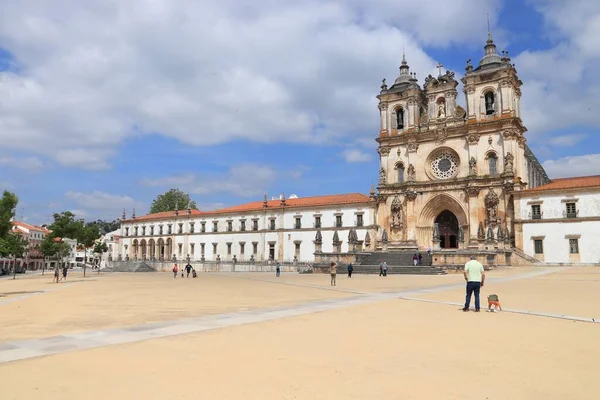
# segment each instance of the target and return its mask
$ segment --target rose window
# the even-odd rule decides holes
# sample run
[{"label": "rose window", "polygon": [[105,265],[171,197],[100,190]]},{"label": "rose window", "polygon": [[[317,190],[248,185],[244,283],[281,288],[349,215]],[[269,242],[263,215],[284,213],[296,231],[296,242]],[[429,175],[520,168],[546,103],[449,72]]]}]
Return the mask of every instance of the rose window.
[{"label": "rose window", "polygon": [[456,155],[452,152],[448,150],[444,150],[436,154],[431,160],[431,171],[436,178],[441,179],[445,179],[452,178],[457,173],[458,169],[458,159]]}]

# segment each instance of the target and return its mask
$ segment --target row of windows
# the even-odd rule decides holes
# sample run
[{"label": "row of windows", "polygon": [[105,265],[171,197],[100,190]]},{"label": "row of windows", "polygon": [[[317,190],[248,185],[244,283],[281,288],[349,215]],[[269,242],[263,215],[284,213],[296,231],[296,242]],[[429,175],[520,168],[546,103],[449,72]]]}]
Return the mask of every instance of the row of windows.
[{"label": "row of windows", "polygon": [[[173,234],[173,225],[168,223],[165,230],[163,225],[158,225],[157,231],[154,226],[150,226],[134,227],[132,232],[134,236],[144,236],[148,235],[152,236],[156,234],[160,235],[167,234]],[[253,231],[259,231],[259,219],[252,219],[250,229]],[[360,227],[364,226],[363,214],[357,214],[357,218],[354,225]],[[334,226],[339,228],[343,226],[342,215],[336,215]],[[321,216],[315,216],[313,228],[322,228]],[[296,217],[294,223],[294,229],[302,229],[302,217]],[[268,229],[273,230],[277,229],[275,218],[269,219]],[[246,219],[240,220],[239,231],[245,232],[247,229]],[[178,223],[177,228],[177,234],[184,234],[184,223]],[[233,221],[227,221],[226,232],[233,232]],[[213,221],[212,232],[219,232],[218,221]],[[189,233],[195,233],[195,222],[189,222]],[[206,222],[200,222],[200,232],[203,233],[207,232],[206,227]],[[125,236],[129,236],[130,232],[129,227],[125,227]]]},{"label": "row of windows", "polygon": [[[563,211],[563,216],[566,218],[577,218],[578,212],[575,202],[567,202]],[[540,204],[535,204],[531,206],[531,210],[529,216],[532,219],[543,219],[543,213]]]},{"label": "row of windows", "polygon": [[[576,238],[567,239],[569,240],[569,253],[572,254],[579,254],[579,250],[578,239]],[[542,239],[535,239],[534,242],[534,250],[535,254],[544,254],[544,250],[543,241]]]}]

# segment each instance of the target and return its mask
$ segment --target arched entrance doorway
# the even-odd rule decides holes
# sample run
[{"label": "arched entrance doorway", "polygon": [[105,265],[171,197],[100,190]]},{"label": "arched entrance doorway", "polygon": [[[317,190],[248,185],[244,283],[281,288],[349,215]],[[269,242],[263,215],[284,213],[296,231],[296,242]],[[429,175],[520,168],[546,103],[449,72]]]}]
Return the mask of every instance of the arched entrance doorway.
[{"label": "arched entrance doorway", "polygon": [[439,231],[440,237],[440,248],[445,249],[453,249],[458,248],[459,226],[458,220],[456,216],[450,210],[445,210],[439,214],[435,220],[435,223],[438,224]]}]

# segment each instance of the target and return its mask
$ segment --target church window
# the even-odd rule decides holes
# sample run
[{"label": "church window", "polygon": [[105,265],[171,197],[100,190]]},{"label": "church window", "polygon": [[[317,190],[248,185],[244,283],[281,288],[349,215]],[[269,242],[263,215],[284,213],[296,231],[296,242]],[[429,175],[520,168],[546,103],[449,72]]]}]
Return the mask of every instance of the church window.
[{"label": "church window", "polygon": [[489,175],[491,176],[495,176],[497,173],[497,157],[495,154],[491,154],[488,156],[489,170]]},{"label": "church window", "polygon": [[534,250],[535,254],[543,254],[543,240],[541,239],[537,239],[535,240],[534,241]]},{"label": "church window", "polygon": [[572,202],[568,203],[566,203],[566,217],[569,218],[576,218],[577,216],[576,203]]},{"label": "church window", "polygon": [[404,128],[404,111],[402,108],[398,108],[396,111],[396,125],[399,130]]},{"label": "church window", "polygon": [[484,96],[485,102],[486,115],[490,115],[494,114],[495,110],[495,97],[493,92],[491,91],[487,91]]},{"label": "church window", "polygon": [[434,154],[430,162],[430,166],[432,174],[438,179],[448,179],[454,177],[458,171],[458,167],[459,161],[457,156],[451,151],[447,149],[444,149]]},{"label": "church window", "polygon": [[570,239],[569,240],[569,253],[572,254],[579,254],[578,239],[576,238],[572,238]]},{"label": "church window", "polygon": [[397,171],[398,177],[398,183],[403,183],[404,181],[404,175],[405,171],[404,166],[402,163],[398,163],[396,166],[398,173]]},{"label": "church window", "polygon": [[541,213],[541,206],[538,204],[536,204],[531,206],[531,215],[532,219],[541,219],[542,214]]}]

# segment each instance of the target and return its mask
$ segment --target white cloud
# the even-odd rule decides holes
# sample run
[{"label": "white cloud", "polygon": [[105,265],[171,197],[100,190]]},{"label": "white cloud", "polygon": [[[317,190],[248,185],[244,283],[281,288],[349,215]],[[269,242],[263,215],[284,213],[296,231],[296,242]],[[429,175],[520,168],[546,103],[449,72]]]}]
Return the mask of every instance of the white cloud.
[{"label": "white cloud", "polygon": [[39,158],[35,157],[22,157],[4,156],[0,156],[0,165],[14,168],[23,169],[29,171],[38,171],[44,168],[44,164]]},{"label": "white cloud", "polygon": [[153,179],[147,178],[141,181],[142,185],[153,187],[178,188],[186,192],[202,195],[217,193],[225,193],[237,196],[248,197],[260,195],[265,193],[269,185],[279,178],[299,179],[302,174],[302,170],[287,170],[282,172],[278,172],[270,166],[259,165],[255,164],[242,164],[230,167],[228,171],[224,173],[206,174],[193,174],[189,173]]},{"label": "white cloud", "polygon": [[369,153],[367,153],[357,149],[349,149],[342,152],[342,155],[346,162],[353,163],[370,161],[372,159],[372,155]]},{"label": "white cloud", "polygon": [[65,197],[73,203],[77,208],[71,212],[82,218],[92,217],[92,219],[101,218],[112,220],[121,216],[123,209],[126,209],[127,215],[131,214],[133,208],[135,207],[138,213],[146,208],[145,204],[137,201],[126,195],[119,195],[111,194],[100,191],[94,191],[85,193],[73,191],[69,191],[65,193]]},{"label": "white cloud", "polygon": [[552,145],[557,146],[574,146],[583,140],[588,136],[585,134],[569,134],[565,135],[555,136],[547,141]]},{"label": "white cloud", "polygon": [[365,132],[376,132],[378,122],[375,95],[381,78],[394,79],[404,46],[411,66],[421,79],[434,69],[435,62],[420,49],[420,43],[441,47],[454,43],[481,43],[485,31],[484,14],[497,15],[498,2],[457,0],[439,12],[430,11],[440,7],[438,0],[423,0],[417,8],[412,0],[383,0],[335,2],[312,0],[293,2],[266,0],[243,2],[228,0],[182,0],[74,1],[4,0],[0,17],[0,43],[17,59],[17,72],[0,72],[0,140],[5,146],[51,157],[63,165],[95,169],[107,169],[118,145],[130,137],[156,132],[193,145],[208,145],[240,138],[265,142],[295,141],[318,143],[340,138],[365,137]]},{"label": "white cloud", "polygon": [[544,168],[550,177],[551,178],[571,177],[578,176],[600,175],[600,154],[589,154],[585,155],[565,157],[554,160],[548,160],[542,163]]},{"label": "white cloud", "polygon": [[523,87],[522,108],[525,123],[529,130],[528,134],[534,141],[543,142],[542,136],[550,131],[563,129],[574,124],[581,126],[596,127],[600,126],[600,98],[596,95],[600,90],[600,76],[597,72],[597,63],[600,58],[600,42],[596,39],[600,34],[600,3],[592,0],[575,1],[569,2],[567,7],[562,1],[551,1],[533,0],[532,4],[541,12],[546,22],[545,33],[549,35],[555,45],[549,49],[538,51],[525,51],[514,58],[521,80],[525,83]]}]

